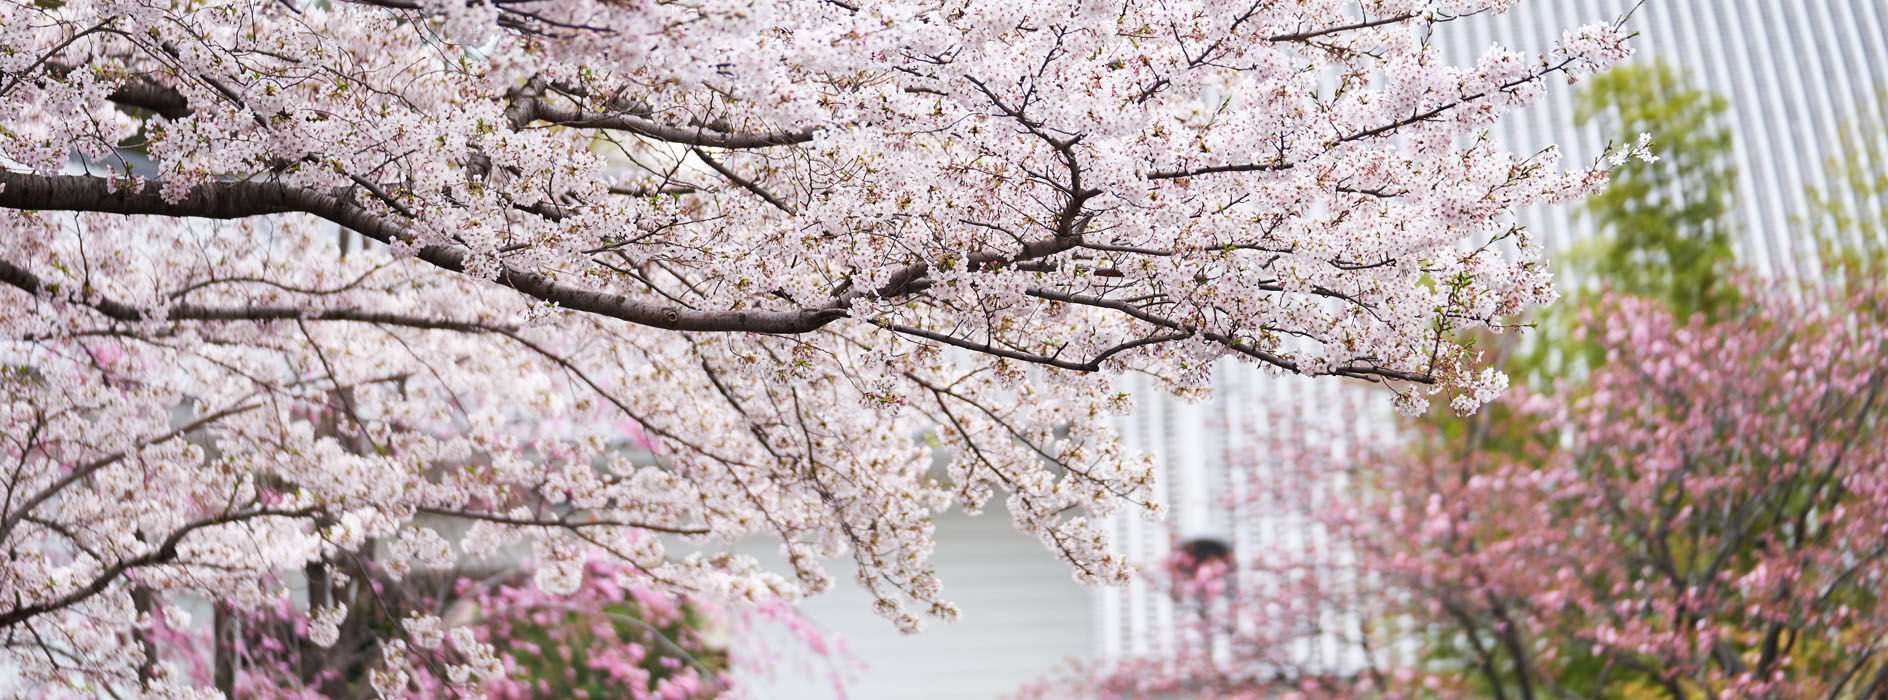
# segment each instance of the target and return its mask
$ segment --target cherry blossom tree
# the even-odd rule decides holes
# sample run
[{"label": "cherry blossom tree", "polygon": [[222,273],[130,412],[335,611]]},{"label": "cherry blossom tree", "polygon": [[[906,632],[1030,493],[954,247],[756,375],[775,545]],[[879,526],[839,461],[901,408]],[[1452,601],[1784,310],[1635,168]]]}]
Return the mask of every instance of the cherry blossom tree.
[{"label": "cherry blossom tree", "polygon": [[[1105,697],[1146,697],[1161,691],[1208,689],[1227,697],[1260,697],[1283,690],[1305,697],[1439,697],[1878,698],[1888,694],[1888,612],[1879,595],[1888,578],[1888,412],[1881,397],[1888,374],[1878,360],[1888,341],[1888,289],[1857,272],[1867,284],[1803,296],[1772,288],[1745,292],[1749,307],[1716,323],[1678,318],[1656,301],[1612,296],[1583,321],[1606,360],[1578,385],[1564,382],[1557,396],[1524,392],[1515,422],[1543,429],[1500,449],[1483,444],[1501,425],[1408,448],[1353,451],[1340,457],[1363,496],[1296,502],[1334,545],[1318,551],[1252,552],[1234,578],[1180,561],[1166,580],[1201,613],[1175,658],[1133,661],[1086,678]],[[1338,473],[1331,451],[1287,446],[1278,452],[1303,479]],[[1342,644],[1349,652],[1320,666],[1306,662],[1305,644]],[[1276,482],[1263,482],[1249,497],[1279,503]]]},{"label": "cherry blossom tree", "polygon": [[[319,630],[350,580],[339,560],[372,555],[397,574],[530,542],[543,593],[573,594],[593,553],[632,569],[635,586],[720,600],[773,601],[830,587],[822,561],[848,556],[883,613],[904,628],[956,614],[928,566],[932,514],[951,505],[977,511],[1000,489],[1013,519],[1090,581],[1119,581],[1129,572],[1087,521],[1145,501],[1152,465],[1121,450],[1101,419],[1130,405],[1111,377],[1132,368],[1182,389],[1203,386],[1216,359],[1234,357],[1285,372],[1379,381],[1411,408],[1438,394],[1467,411],[1503,383],[1454,338],[1554,297],[1536,246],[1506,218],[1520,207],[1584,196],[1639,145],[1564,171],[1554,149],[1517,157],[1481,129],[1539,96],[1548,80],[1586,77],[1627,54],[1621,20],[1574,29],[1543,56],[1494,47],[1472,66],[1447,65],[1425,38],[1459,16],[1505,9],[1513,0],[930,2],[236,0],[176,4],[133,0],[0,2],[0,423],[6,447],[0,515],[0,634],[25,683],[85,692],[190,697],[211,693],[149,651],[166,608],[195,595],[237,612],[292,605]],[[748,535],[778,540],[787,568],[768,571],[724,546]],[[475,692],[490,665],[466,662],[444,672],[453,692]],[[930,475],[925,433],[953,455],[946,475]]]}]

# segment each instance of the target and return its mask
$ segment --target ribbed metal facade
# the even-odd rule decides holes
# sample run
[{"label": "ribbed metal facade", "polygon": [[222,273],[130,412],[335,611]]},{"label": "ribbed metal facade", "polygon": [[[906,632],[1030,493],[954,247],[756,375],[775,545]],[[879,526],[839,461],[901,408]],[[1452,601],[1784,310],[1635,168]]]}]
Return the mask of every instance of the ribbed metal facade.
[{"label": "ribbed metal facade", "polygon": [[[1795,232],[1794,220],[1810,215],[1806,187],[1828,188],[1828,160],[1844,155],[1838,134],[1862,118],[1879,125],[1883,103],[1878,95],[1888,84],[1888,2],[1881,0],[1649,0],[1634,11],[1628,25],[1637,31],[1634,61],[1658,59],[1687,71],[1693,85],[1728,97],[1738,178],[1734,220],[1741,229],[1736,245],[1740,259],[1763,274],[1813,277],[1818,265],[1813,247]],[[1636,0],[1528,0],[1506,14],[1474,16],[1438,26],[1432,39],[1450,61],[1468,64],[1495,41],[1524,52],[1545,50],[1565,30],[1588,22],[1614,19],[1638,4]],[[1610,135],[1574,127],[1574,90],[1563,83],[1554,85],[1541,103],[1501,121],[1494,132],[1511,150],[1527,152],[1559,143],[1569,164],[1587,162],[1600,153]],[[1550,248],[1563,250],[1594,230],[1567,205],[1528,211],[1520,218],[1531,230],[1544,233]]]},{"label": "ribbed metal facade", "polygon": [[[1280,433],[1306,425],[1322,426],[1322,439],[1341,439],[1393,424],[1388,402],[1339,382],[1295,377],[1276,377],[1240,367],[1227,367],[1219,374],[1211,401],[1184,402],[1166,398],[1146,379],[1126,389],[1140,398],[1135,411],[1118,425],[1127,449],[1152,454],[1161,466],[1161,499],[1174,507],[1165,523],[1150,523],[1130,514],[1110,523],[1115,543],[1128,558],[1146,568],[1158,566],[1177,539],[1211,538],[1228,544],[1240,562],[1268,559],[1268,553],[1314,551],[1326,580],[1343,574],[1345,552],[1328,545],[1307,517],[1310,509],[1344,486],[1339,480],[1306,480],[1289,473],[1287,461],[1300,454],[1304,436]],[[1189,613],[1154,586],[1138,579],[1124,588],[1096,588],[1097,654],[1104,658],[1162,655],[1174,649],[1176,616]],[[1351,661],[1335,639],[1309,641],[1284,652],[1312,667],[1344,667]],[[1271,484],[1251,484],[1246,479],[1270,479]]]},{"label": "ribbed metal facade", "polygon": [[[1658,59],[1688,72],[1693,86],[1719,93],[1729,100],[1737,180],[1735,251],[1742,262],[1765,276],[1815,278],[1820,263],[1799,222],[1812,215],[1807,187],[1850,196],[1831,183],[1827,163],[1847,155],[1838,134],[1859,123],[1883,124],[1881,92],[1888,84],[1888,0],[1648,0],[1633,13],[1628,25],[1638,31],[1633,61]],[[1316,534],[1302,525],[1303,502],[1229,507],[1216,497],[1238,487],[1235,459],[1259,459],[1255,474],[1264,475],[1267,456],[1250,448],[1264,443],[1281,405],[1300,419],[1336,426],[1359,423],[1388,424],[1387,395],[1360,404],[1349,400],[1358,388],[1327,380],[1269,376],[1248,365],[1223,367],[1212,401],[1188,404],[1165,396],[1151,386],[1133,387],[1140,404],[1119,426],[1129,447],[1152,453],[1163,464],[1160,499],[1172,506],[1169,524],[1150,524],[1128,516],[1111,524],[1118,546],[1136,563],[1155,564],[1168,555],[1171,530],[1183,537],[1211,536],[1229,540],[1241,559],[1271,548],[1317,546]],[[1637,4],[1636,0],[1526,0],[1507,13],[1478,15],[1438,25],[1431,39],[1452,63],[1471,63],[1494,42],[1522,51],[1545,51],[1565,31],[1587,23],[1614,20]],[[1175,603],[1142,583],[1096,592],[1097,653],[1106,658],[1160,654],[1174,644]],[[1558,143],[1568,165],[1589,162],[1604,149],[1608,135],[1574,126],[1574,87],[1556,80],[1541,102],[1500,122],[1493,134],[1512,151],[1529,152]],[[1571,205],[1525,211],[1519,219],[1554,251],[1565,251],[1595,230]],[[1350,665],[1334,643],[1310,643],[1291,653],[1325,669]],[[1304,484],[1298,497],[1313,502],[1333,485]],[[1888,172],[1888,163],[1871,163],[1874,172]]]}]

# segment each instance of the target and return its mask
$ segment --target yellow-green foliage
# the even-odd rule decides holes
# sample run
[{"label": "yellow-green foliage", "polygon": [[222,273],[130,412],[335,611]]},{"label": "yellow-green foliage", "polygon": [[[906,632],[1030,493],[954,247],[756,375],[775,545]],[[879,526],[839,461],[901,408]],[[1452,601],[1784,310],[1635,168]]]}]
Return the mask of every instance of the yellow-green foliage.
[{"label": "yellow-green foliage", "polygon": [[1731,262],[1732,218],[1727,216],[1735,198],[1736,171],[1730,160],[1734,137],[1722,117],[1729,107],[1723,96],[1691,86],[1685,73],[1657,61],[1618,67],[1593,79],[1577,97],[1576,120],[1579,125],[1595,123],[1617,143],[1632,140],[1642,133],[1651,134],[1657,162],[1631,161],[1614,172],[1609,186],[1586,202],[1585,210],[1603,234],[1594,247],[1575,255],[1575,265],[1603,286],[1636,295],[1667,300],[1682,317],[1698,311],[1713,315],[1735,302],[1734,293],[1723,281]]}]

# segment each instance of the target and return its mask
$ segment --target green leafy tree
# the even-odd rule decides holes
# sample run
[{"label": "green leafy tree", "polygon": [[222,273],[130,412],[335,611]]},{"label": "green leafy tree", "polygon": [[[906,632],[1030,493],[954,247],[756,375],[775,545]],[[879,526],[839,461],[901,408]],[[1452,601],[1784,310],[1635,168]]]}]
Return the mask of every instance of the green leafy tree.
[{"label": "green leafy tree", "polygon": [[1610,186],[1586,201],[1585,210],[1603,233],[1595,248],[1576,255],[1576,273],[1613,290],[1666,301],[1681,318],[1700,311],[1712,317],[1737,303],[1735,290],[1724,282],[1732,262],[1731,242],[1734,226],[1729,213],[1736,194],[1736,170],[1730,159],[1734,138],[1723,117],[1729,106],[1725,97],[1693,86],[1684,71],[1656,61],[1623,66],[1594,78],[1579,95],[1576,104],[1576,124],[1596,124],[1618,142],[1649,133],[1660,158],[1651,162],[1635,160],[1614,171]]},{"label": "green leafy tree", "polygon": [[1862,110],[1838,132],[1838,154],[1825,164],[1830,187],[1805,186],[1811,209],[1803,224],[1816,241],[1824,260],[1879,265],[1888,251],[1888,176],[1888,90],[1878,91],[1876,111]]},{"label": "green leafy tree", "polygon": [[[1684,70],[1654,61],[1620,66],[1586,82],[1576,97],[1576,126],[1595,125],[1614,142],[1629,142],[1649,134],[1657,161],[1631,160],[1613,171],[1610,186],[1584,202],[1580,210],[1596,224],[1601,235],[1557,258],[1564,299],[1530,319],[1531,333],[1496,336],[1482,331],[1463,342],[1487,351],[1492,361],[1518,382],[1546,392],[1556,380],[1575,378],[1602,360],[1597,344],[1575,338],[1576,316],[1603,289],[1664,301],[1681,318],[1699,312],[1713,319],[1740,303],[1737,287],[1728,280],[1736,266],[1731,243],[1735,228],[1730,204],[1737,198],[1733,135],[1724,118],[1730,106],[1726,97],[1694,85]],[[1468,420],[1437,413],[1429,419],[1450,444],[1510,452],[1534,441],[1522,437],[1539,433],[1506,424],[1514,419],[1504,407],[1492,404]],[[1876,141],[1873,150],[1852,158],[1841,177],[1871,186],[1876,197],[1888,196],[1888,178],[1865,174],[1873,164],[1888,163],[1888,141]],[[1885,218],[1888,212],[1854,213],[1838,210],[1845,227]],[[1863,127],[1846,138],[1865,140]],[[1491,432],[1485,422],[1506,426]],[[1812,192],[1812,201],[1830,199]]]}]

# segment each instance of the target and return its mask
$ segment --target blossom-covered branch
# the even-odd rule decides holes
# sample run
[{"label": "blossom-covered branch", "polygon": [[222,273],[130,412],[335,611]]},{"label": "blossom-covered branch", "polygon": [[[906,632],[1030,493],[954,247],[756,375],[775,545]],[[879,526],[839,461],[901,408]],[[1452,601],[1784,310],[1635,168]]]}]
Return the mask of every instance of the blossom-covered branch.
[{"label": "blossom-covered branch", "polygon": [[[1448,66],[1422,37],[1452,17],[1507,6],[1506,0],[1331,2],[664,2],[565,0],[161,3],[145,0],[0,1],[0,425],[7,468],[0,611],[31,611],[30,627],[79,629],[68,643],[7,647],[32,683],[86,682],[183,694],[193,681],[142,652],[150,603],[205,592],[235,609],[287,601],[293,575],[384,552],[477,560],[529,539],[553,593],[592,557],[608,558],[647,588],[706,599],[781,600],[832,586],[825,561],[850,558],[884,614],[906,629],[955,614],[929,564],[931,517],[945,507],[984,508],[999,491],[1012,518],[1087,581],[1123,581],[1129,571],[1089,522],[1148,501],[1152,463],[1121,448],[1104,419],[1132,406],[1115,377],[1139,369],[1182,391],[1200,389],[1223,357],[1293,373],[1375,380],[1412,408],[1439,393],[1467,409],[1501,384],[1456,337],[1554,298],[1537,246],[1509,222],[1520,208],[1582,196],[1603,184],[1608,161],[1562,170],[1553,150],[1519,158],[1479,135],[1486,124],[1536,99],[1550,76],[1581,77],[1625,56],[1627,34],[1614,18],[1573,31],[1543,56],[1494,48],[1473,66]],[[135,550],[226,512],[306,512],[194,527],[175,558],[119,570],[78,607],[32,608],[83,589]],[[776,540],[788,565],[773,572],[727,548],[750,536]],[[163,442],[144,442],[230,406],[254,406]],[[1242,162],[1288,165],[1182,177],[1162,175]],[[930,472],[932,444],[952,457],[943,479]],[[60,495],[21,510],[22,499],[55,487]]]}]

